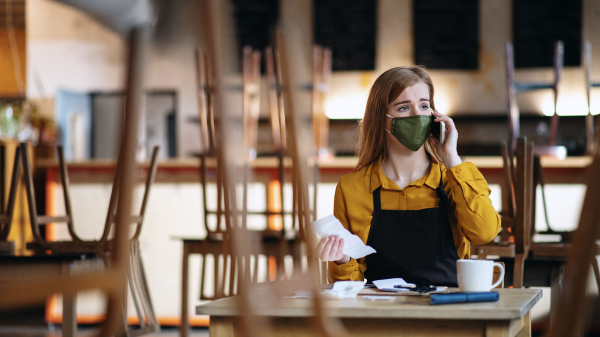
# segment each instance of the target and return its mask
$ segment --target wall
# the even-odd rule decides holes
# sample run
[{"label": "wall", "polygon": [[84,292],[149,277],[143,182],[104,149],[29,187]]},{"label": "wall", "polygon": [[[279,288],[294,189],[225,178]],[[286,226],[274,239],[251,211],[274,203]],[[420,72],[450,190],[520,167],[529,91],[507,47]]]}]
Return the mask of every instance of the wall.
[{"label": "wall", "polygon": [[[488,0],[479,2],[480,10],[479,22],[480,30],[480,69],[473,71],[431,70],[432,78],[436,87],[436,105],[443,113],[464,115],[483,114],[504,114],[506,110],[506,97],[504,63],[504,43],[512,40],[512,0]],[[357,72],[337,73],[333,76],[328,115],[348,115],[361,116],[364,112],[364,108],[368,91],[378,74],[392,67],[414,64],[412,30],[413,24],[411,0],[378,0],[378,33],[376,71],[372,72]],[[558,113],[562,115],[587,113],[584,89],[585,81],[582,67],[569,67],[564,70],[558,105]],[[583,39],[592,42],[593,55],[600,54],[600,38],[599,32],[600,3],[592,0],[583,0]],[[552,97],[550,91],[520,95],[518,101],[521,111],[552,114]],[[553,77],[552,69],[517,70],[516,81],[551,81]],[[596,91],[593,95],[592,108],[593,113],[600,113],[600,93]],[[592,71],[596,79],[600,78],[600,62],[595,62]]]}]

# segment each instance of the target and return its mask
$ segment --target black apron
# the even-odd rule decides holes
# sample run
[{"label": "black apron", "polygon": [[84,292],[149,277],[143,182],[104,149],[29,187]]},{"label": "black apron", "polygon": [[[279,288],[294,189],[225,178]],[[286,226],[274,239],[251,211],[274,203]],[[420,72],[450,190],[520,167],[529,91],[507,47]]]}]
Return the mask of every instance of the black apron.
[{"label": "black apron", "polygon": [[449,220],[449,199],[443,187],[440,167],[440,182],[436,190],[438,198],[439,207],[420,210],[381,210],[380,192],[381,186],[374,190],[373,195],[374,210],[370,230],[366,244],[373,247],[377,252],[366,257],[366,266],[365,277],[370,284],[375,280],[394,278],[403,278],[406,282],[442,286],[457,286],[457,279],[456,262],[459,258],[454,242]]}]

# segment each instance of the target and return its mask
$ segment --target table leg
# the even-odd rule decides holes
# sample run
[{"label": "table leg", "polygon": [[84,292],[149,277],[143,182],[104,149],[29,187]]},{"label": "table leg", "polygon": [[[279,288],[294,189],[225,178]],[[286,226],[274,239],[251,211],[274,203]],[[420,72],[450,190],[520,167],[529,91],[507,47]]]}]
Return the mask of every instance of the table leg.
[{"label": "table leg", "polygon": [[[516,336],[523,337],[520,334],[522,330],[529,331],[524,328],[528,327],[525,325],[526,321],[525,317],[521,318],[523,319],[508,321],[503,320],[501,321],[485,321],[485,337],[511,337]],[[529,318],[528,313],[527,315],[527,321]]]},{"label": "table leg", "polygon": [[190,252],[189,245],[184,242],[183,245],[182,267],[181,292],[181,317],[180,332],[180,336],[187,337],[189,332],[188,303],[188,290],[189,258]]},{"label": "table leg", "polygon": [[530,312],[528,312],[524,317],[524,322],[523,320],[524,325],[520,332],[515,336],[518,337],[531,337],[531,321]]},{"label": "table leg", "polygon": [[233,321],[234,321],[233,317],[222,317],[210,316],[209,333],[209,337],[234,337],[234,326]]},{"label": "table leg", "polygon": [[563,279],[563,269],[564,265],[556,266],[551,268],[551,300],[550,313],[549,318],[550,316],[550,322],[554,320],[554,316],[557,310],[562,291]]},{"label": "table leg", "polygon": [[62,328],[64,337],[75,337],[77,334],[76,308],[76,294],[72,294],[64,293],[63,296],[63,307]]}]

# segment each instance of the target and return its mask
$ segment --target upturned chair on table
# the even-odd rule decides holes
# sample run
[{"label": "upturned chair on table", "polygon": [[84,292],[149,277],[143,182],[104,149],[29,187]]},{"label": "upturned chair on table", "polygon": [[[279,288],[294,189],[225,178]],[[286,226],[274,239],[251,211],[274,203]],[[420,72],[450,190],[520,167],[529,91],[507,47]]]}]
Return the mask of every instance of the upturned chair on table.
[{"label": "upturned chair on table", "polygon": [[2,170],[0,173],[0,255],[13,255],[15,252],[15,243],[12,241],[8,241],[8,236],[10,232],[14,211],[17,191],[19,183],[21,171],[21,151],[19,147],[16,148],[11,178],[11,183],[7,202],[6,200],[6,149],[5,145],[0,145],[0,169]]},{"label": "upturned chair on table", "polygon": [[502,215],[502,227],[497,240],[484,245],[472,246],[472,254],[477,254],[479,259],[486,259],[488,255],[515,258],[513,277],[513,287],[523,287],[523,278],[524,264],[529,252],[531,241],[531,234],[533,203],[533,144],[524,137],[517,138],[516,167],[514,171],[512,160],[509,155],[510,151],[506,141],[501,143],[505,180],[504,190],[508,192],[504,200],[508,202],[506,214]]},{"label": "upturned chair on table", "polygon": [[[225,212],[223,206],[224,194],[220,159],[217,155],[217,145],[215,131],[215,119],[212,106],[212,70],[209,57],[196,52],[196,66],[201,144],[200,159],[200,175],[203,219],[206,235],[204,239],[183,239],[181,335],[186,337],[189,329],[188,308],[188,293],[189,255],[194,254],[202,255],[199,296],[199,300],[213,300],[236,294],[242,273],[239,269],[239,261],[231,258],[231,249],[228,238],[229,229],[223,219]],[[255,283],[259,280],[258,257],[262,255],[275,260],[275,264],[267,262],[265,279],[270,282],[273,275],[278,279],[284,276],[284,256],[292,256],[297,261],[298,254],[295,235],[287,235],[285,225],[277,226],[273,220],[277,216],[284,223],[284,213],[283,208],[260,211],[247,211],[250,162],[255,158],[258,132],[258,104],[260,84],[260,52],[244,47],[242,67],[242,79],[244,137],[245,158],[241,209],[234,211],[242,215],[242,227],[247,227],[247,214],[265,216],[268,223],[274,222],[265,230],[248,230],[247,235],[252,243],[253,250],[251,255],[254,261],[250,279]],[[283,207],[283,188],[285,180],[284,158],[286,146],[285,116],[281,99],[281,83],[278,65],[278,55],[270,48],[266,48],[266,67],[269,86],[269,104],[274,154],[278,160],[279,201]],[[208,194],[208,167],[207,162],[213,158],[216,162],[215,176],[216,188],[216,209],[209,209],[207,201],[211,198]],[[207,256],[213,258],[212,270],[208,270]],[[214,284],[212,293],[206,292],[208,282]],[[214,228],[210,224],[212,219],[216,219]],[[238,275],[237,281],[233,275]]]},{"label": "upturned chair on table", "polygon": [[[119,200],[119,192],[122,182],[123,158],[119,158],[116,170],[103,233],[99,240],[82,240],[75,231],[71,203],[68,173],[65,161],[63,148],[59,145],[57,149],[65,212],[65,216],[58,216],[38,215],[31,164],[27,144],[22,144],[21,148],[26,190],[29,207],[29,213],[34,241],[27,244],[27,248],[41,254],[48,252],[53,255],[66,254],[96,254],[108,267],[109,261],[109,254],[113,250],[114,240],[109,238],[113,225],[116,221],[116,211]],[[156,319],[148,288],[139,246],[139,237],[141,232],[150,190],[155,178],[158,162],[158,147],[154,147],[145,183],[145,187],[139,214],[129,217],[128,221],[135,226],[134,234],[129,238],[130,246],[130,261],[128,273],[129,286],[141,329],[132,331],[128,335],[136,335],[160,330]],[[65,241],[48,241],[41,234],[41,226],[53,223],[66,223],[70,239]]]}]

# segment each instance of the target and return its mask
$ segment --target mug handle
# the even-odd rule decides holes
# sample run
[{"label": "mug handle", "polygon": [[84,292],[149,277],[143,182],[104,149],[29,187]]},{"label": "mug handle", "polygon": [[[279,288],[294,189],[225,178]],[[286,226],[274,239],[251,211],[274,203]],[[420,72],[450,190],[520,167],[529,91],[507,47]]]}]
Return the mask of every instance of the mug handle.
[{"label": "mug handle", "polygon": [[494,263],[493,265],[494,267],[498,267],[501,271],[501,274],[497,281],[491,286],[492,289],[497,287],[500,283],[501,284],[504,278],[505,274],[505,269],[503,265],[499,263]]}]

